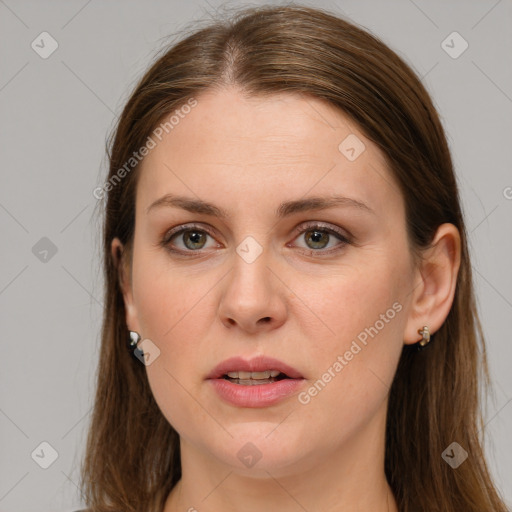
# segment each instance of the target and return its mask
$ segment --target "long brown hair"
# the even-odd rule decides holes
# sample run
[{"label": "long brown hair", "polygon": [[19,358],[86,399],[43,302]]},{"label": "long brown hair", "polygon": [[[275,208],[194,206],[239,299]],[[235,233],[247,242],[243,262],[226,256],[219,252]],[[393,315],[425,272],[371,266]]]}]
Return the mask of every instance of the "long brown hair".
[{"label": "long brown hair", "polygon": [[[430,244],[438,226],[448,221],[458,228],[461,238],[461,262],[452,310],[427,350],[419,353],[405,345],[390,392],[386,435],[385,472],[401,512],[506,512],[505,505],[492,483],[483,454],[483,424],[478,384],[490,385],[483,335],[476,308],[466,234],[452,162],[443,127],[427,91],[408,65],[372,34],[324,10],[295,5],[279,7],[266,6],[241,10],[228,18],[215,20],[165,49],[135,87],[109,141],[110,169],[107,184],[97,196],[106,197],[103,239],[105,291],[102,337],[96,395],[82,471],[81,490],[92,512],[161,511],[167,496],[181,476],[178,434],[161,413],[151,393],[144,368],[127,349],[127,328],[117,266],[110,249],[113,238],[118,236],[129,254],[133,240],[135,220],[135,195],[138,166],[126,167],[134,151],[138,151],[163,119],[205,91],[235,85],[248,95],[268,95],[281,92],[299,93],[328,102],[356,122],[363,133],[381,149],[405,199],[407,230],[411,252],[417,259]],[[454,441],[468,452],[469,458],[455,470],[443,460],[442,453]]]}]

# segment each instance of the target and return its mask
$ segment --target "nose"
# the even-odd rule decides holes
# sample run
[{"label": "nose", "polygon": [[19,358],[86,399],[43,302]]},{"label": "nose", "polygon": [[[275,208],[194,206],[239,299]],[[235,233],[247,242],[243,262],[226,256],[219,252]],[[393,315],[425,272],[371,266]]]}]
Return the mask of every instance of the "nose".
[{"label": "nose", "polygon": [[270,267],[271,263],[268,252],[264,250],[256,260],[249,263],[237,254],[234,255],[233,267],[224,281],[224,285],[218,311],[221,321],[226,328],[233,329],[237,328],[252,334],[262,331],[269,331],[280,327],[285,321],[287,313],[286,294],[287,288],[282,278],[275,269]]}]

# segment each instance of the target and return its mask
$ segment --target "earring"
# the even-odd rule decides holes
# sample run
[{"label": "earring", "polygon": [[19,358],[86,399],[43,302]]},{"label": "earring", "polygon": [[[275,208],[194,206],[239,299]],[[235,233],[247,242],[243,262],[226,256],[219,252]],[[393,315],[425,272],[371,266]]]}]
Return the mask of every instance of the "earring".
[{"label": "earring", "polygon": [[133,352],[138,351],[143,355],[143,351],[137,345],[140,340],[141,340],[141,336],[135,331],[131,331],[130,329],[129,334],[130,339],[129,346],[132,349],[134,349]]},{"label": "earring", "polygon": [[423,328],[418,330],[418,334],[422,335],[422,339],[416,344],[418,350],[422,350],[430,343],[431,337],[428,326],[423,326]]}]

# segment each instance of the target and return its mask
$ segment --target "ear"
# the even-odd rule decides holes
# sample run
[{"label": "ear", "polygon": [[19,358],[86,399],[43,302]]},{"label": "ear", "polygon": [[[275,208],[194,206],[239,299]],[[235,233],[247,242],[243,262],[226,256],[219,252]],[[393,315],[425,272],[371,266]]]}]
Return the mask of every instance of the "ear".
[{"label": "ear", "polygon": [[448,315],[453,302],[456,286],[457,277],[460,265],[460,235],[458,229],[452,223],[446,223],[439,226],[430,248],[425,251],[423,260],[417,270],[412,293],[413,297],[404,336],[404,344],[413,344],[421,340],[422,336],[417,331],[427,325],[432,335],[441,327]]},{"label": "ear", "polygon": [[114,264],[118,274],[119,284],[123,294],[126,316],[126,324],[128,329],[136,331],[140,333],[137,314],[133,299],[133,295],[131,279],[131,267],[127,252],[121,242],[118,238],[113,238],[111,245],[111,252]]}]

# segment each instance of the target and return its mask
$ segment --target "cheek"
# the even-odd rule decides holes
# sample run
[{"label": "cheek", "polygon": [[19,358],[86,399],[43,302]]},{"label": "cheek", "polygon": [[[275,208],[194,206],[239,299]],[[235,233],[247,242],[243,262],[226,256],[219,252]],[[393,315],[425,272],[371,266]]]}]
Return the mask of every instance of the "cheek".
[{"label": "cheek", "polygon": [[[405,307],[400,300],[400,266],[404,263],[392,258],[376,258],[374,263],[366,265],[361,271],[353,269],[325,280],[324,285],[314,287],[304,283],[301,291],[307,304],[312,304],[321,321],[316,320],[316,328],[321,330],[314,347],[310,347],[309,360],[314,361],[314,375],[309,390],[301,403],[305,405],[312,420],[324,410],[334,410],[347,429],[355,428],[355,423],[371,416],[384,400],[391,385],[402,348],[402,334],[405,321]],[[312,328],[307,338],[315,339]]]},{"label": "cheek", "polygon": [[177,430],[180,435],[185,437],[197,435],[196,427],[191,428],[191,417],[194,425],[210,425],[211,419],[197,400],[199,382],[197,369],[204,367],[204,350],[201,350],[202,343],[207,343],[211,320],[210,315],[205,313],[205,307],[209,307],[204,293],[215,283],[208,284],[206,276],[186,277],[175,270],[161,270],[155,265],[140,265],[140,270],[134,277],[134,289],[137,299],[136,307],[141,328],[144,338],[149,338],[160,350],[159,356],[146,369],[149,384],[154,398],[167,421]]},{"label": "cheek", "polygon": [[134,268],[134,297],[136,297],[136,308],[142,335],[155,343],[160,350],[160,363],[183,383],[193,381],[194,376],[197,380],[198,372],[192,375],[190,369],[205,369],[204,356],[217,348],[212,330],[216,312],[216,306],[211,299],[215,294],[215,287],[219,282],[220,277],[218,273],[205,271],[195,273],[183,270],[176,266],[171,266],[164,256],[159,255],[151,261],[147,256],[147,261],[139,260],[137,269]]},{"label": "cheek", "polygon": [[164,343],[178,330],[185,324],[189,327],[196,325],[190,320],[198,310],[205,304],[200,302],[207,290],[215,283],[209,283],[208,273],[199,273],[195,275],[170,265],[168,258],[162,251],[156,254],[141,250],[138,260],[134,259],[133,286],[136,310],[140,325],[145,337]]},{"label": "cheek", "polygon": [[[369,329],[376,339],[393,340],[400,331],[402,320],[400,313],[404,308],[400,301],[401,293],[400,267],[402,263],[393,259],[375,258],[375,262],[347,269],[342,272],[334,272],[327,276],[306,280],[302,279],[297,282],[296,293],[311,310],[309,315],[316,326],[318,335],[324,340],[320,348],[322,352],[331,354],[346,350],[350,347],[351,341],[358,338],[364,343],[366,337],[370,337]],[[378,330],[376,334],[372,326]]]}]

